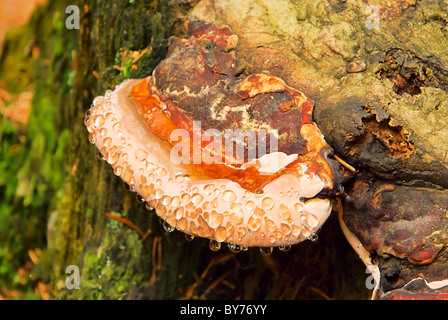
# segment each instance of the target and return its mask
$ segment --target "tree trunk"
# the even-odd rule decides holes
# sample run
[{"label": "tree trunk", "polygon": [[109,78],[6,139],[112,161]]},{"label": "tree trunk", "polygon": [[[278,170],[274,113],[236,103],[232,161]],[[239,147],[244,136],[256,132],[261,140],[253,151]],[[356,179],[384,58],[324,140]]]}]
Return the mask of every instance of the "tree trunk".
[{"label": "tree trunk", "polygon": [[[436,215],[446,209],[446,145],[443,141],[447,134],[447,11],[441,4],[400,1],[391,6],[375,5],[380,12],[379,29],[365,27],[369,17],[362,2],[328,1],[205,1],[81,0],[70,3],[60,0],[51,0],[37,11],[27,27],[17,38],[8,37],[2,59],[1,80],[9,90],[21,91],[33,83],[34,99],[16,180],[19,187],[8,197],[6,181],[0,184],[5,192],[9,210],[26,214],[18,223],[24,231],[21,253],[40,246],[44,251],[33,271],[35,278],[51,284],[51,298],[62,299],[366,299],[373,294],[366,268],[341,231],[336,212],[332,214],[319,233],[317,242],[306,241],[285,252],[277,251],[265,256],[256,248],[234,254],[224,245],[217,253],[209,249],[209,241],[199,238],[189,241],[178,231],[166,232],[153,211],[149,211],[122,182],[90,143],[83,119],[94,98],[128,78],[145,78],[165,56],[169,36],[185,37],[184,21],[196,18],[217,25],[228,25],[239,38],[236,54],[238,71],[243,75],[267,70],[301,91],[315,102],[314,119],[337,154],[357,168],[357,173],[345,171],[347,194],[343,203],[344,220],[368,250],[377,256],[382,273],[383,293],[400,288],[423,271],[420,255],[399,252],[398,245],[385,245],[387,228],[407,219],[402,216],[410,196],[424,205],[414,216],[425,218],[428,214],[428,206],[438,204]],[[416,226],[396,227],[397,232],[408,231],[439,255],[438,264],[444,265],[444,246],[446,242],[446,221],[444,217],[435,229],[436,218],[427,223],[431,232],[420,232]],[[66,7],[73,4],[80,8],[80,29],[66,29]],[[80,271],[80,289],[68,289],[66,267],[76,265]],[[373,216],[391,202],[389,224]],[[429,281],[446,279],[430,270]],[[385,200],[384,190],[399,190]],[[23,67],[30,71],[26,77],[17,77]],[[372,209],[368,204],[379,196]],[[424,197],[437,200],[423,202]]]}]

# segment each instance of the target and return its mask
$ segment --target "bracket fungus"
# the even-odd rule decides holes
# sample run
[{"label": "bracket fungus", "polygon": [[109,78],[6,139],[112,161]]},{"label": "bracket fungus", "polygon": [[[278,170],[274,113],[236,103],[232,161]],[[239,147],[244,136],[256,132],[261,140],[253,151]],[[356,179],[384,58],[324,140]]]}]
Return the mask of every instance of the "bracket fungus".
[{"label": "bracket fungus", "polygon": [[212,25],[191,23],[188,39],[171,37],[167,56],[155,69],[152,75],[144,79],[128,80],[95,100],[85,119],[90,141],[95,144],[106,161],[113,167],[114,173],[133,188],[166,223],[171,231],[175,228],[189,235],[208,238],[216,244],[224,242],[242,247],[261,247],[288,246],[312,237],[327,219],[332,209],[330,195],[339,185],[336,162],[328,158],[333,151],[312,119],[313,103],[300,92],[288,86],[283,80],[268,73],[256,73],[239,79],[235,65],[235,51],[239,38],[226,26],[220,28]]}]

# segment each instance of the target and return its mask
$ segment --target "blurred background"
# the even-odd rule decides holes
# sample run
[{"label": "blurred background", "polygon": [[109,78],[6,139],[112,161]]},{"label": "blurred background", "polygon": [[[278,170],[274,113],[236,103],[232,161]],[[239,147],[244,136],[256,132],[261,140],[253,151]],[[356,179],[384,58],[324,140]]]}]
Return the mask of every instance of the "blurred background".
[{"label": "blurred background", "polygon": [[[5,37],[9,30],[22,26],[28,21],[32,13],[38,4],[42,4],[47,0],[24,0],[19,2],[12,0],[0,0],[0,56],[2,56]],[[24,92],[19,98],[13,108],[11,107],[5,108],[5,100],[11,100],[11,95],[4,87],[0,86],[0,113],[5,117],[16,123],[26,124],[28,120],[29,109],[31,100],[31,92]]]},{"label": "blurred background", "polygon": [[0,0],[0,53],[1,53],[6,32],[10,29],[23,25],[29,18],[31,14],[37,5],[44,3],[47,0],[21,0],[20,2],[12,0]]},{"label": "blurred background", "polygon": [[[17,88],[17,91],[10,89],[2,77],[0,81],[0,209],[0,300],[28,298],[35,299],[49,299],[48,285],[42,281],[34,282],[32,278],[32,269],[39,259],[43,242],[37,241],[38,247],[32,248],[33,246],[26,247],[21,245],[21,236],[8,231],[13,226],[17,226],[19,231],[25,222],[21,221],[17,211],[13,209],[18,201],[14,195],[19,193],[17,180],[11,178],[11,174],[7,174],[8,169],[14,167],[13,163],[24,157],[13,156],[20,154],[19,150],[26,139],[25,136],[33,94],[32,87],[27,85],[26,88]],[[12,32],[11,38],[17,29],[25,25],[38,5],[44,4],[47,0],[23,0],[19,1],[9,0],[0,0],[0,58],[2,54],[6,35]],[[0,73],[5,74],[9,71],[3,62],[0,66]],[[31,70],[22,70],[23,74]],[[33,234],[29,239],[33,238],[37,234]],[[13,182],[7,187],[9,181]],[[17,239],[16,243],[12,238]],[[26,238],[26,234],[21,235]]]}]

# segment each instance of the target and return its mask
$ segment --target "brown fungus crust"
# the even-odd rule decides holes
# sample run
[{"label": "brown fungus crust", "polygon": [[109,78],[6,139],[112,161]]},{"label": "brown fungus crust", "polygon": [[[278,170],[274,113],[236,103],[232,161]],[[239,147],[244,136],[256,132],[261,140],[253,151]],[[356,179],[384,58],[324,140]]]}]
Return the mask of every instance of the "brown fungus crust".
[{"label": "brown fungus crust", "polygon": [[432,288],[430,286],[426,280],[422,278],[418,278],[413,280],[408,283],[402,288],[391,291],[378,298],[381,300],[448,300],[448,287],[445,280],[445,285],[440,287]]},{"label": "brown fungus crust", "polygon": [[379,180],[366,181],[361,179],[356,179],[348,189],[351,199],[344,212],[344,219],[349,229],[355,232],[366,249],[380,256],[392,256],[406,260],[415,265],[426,265],[432,263],[443,248],[444,239],[448,230],[448,225],[446,219],[446,209],[448,205],[448,200],[445,190],[432,190],[425,188],[416,188],[399,185],[395,185]]},{"label": "brown fungus crust", "polygon": [[[228,27],[201,26],[192,31],[189,39],[172,38],[167,57],[154,71],[153,76],[143,79],[126,81],[103,97],[96,98],[85,120],[91,142],[95,144],[116,175],[132,186],[166,223],[187,234],[245,246],[279,246],[295,244],[309,238],[319,230],[331,212],[331,201],[323,195],[337,186],[336,172],[327,157],[331,151],[316,124],[311,121],[313,104],[301,93],[285,84],[283,80],[265,73],[253,74],[239,81],[234,75],[234,51],[238,39]],[[269,148],[254,159],[243,158],[243,163],[186,163],[173,161],[172,149],[177,145],[169,139],[174,130],[181,129],[193,134],[193,121],[201,121],[201,130],[214,129],[220,132],[230,129],[250,129],[256,131],[266,128],[278,131],[278,152]],[[206,149],[209,142],[200,141],[200,148]],[[192,147],[195,142],[181,139]],[[223,160],[229,158],[223,149]],[[247,144],[240,141],[246,149]]]},{"label": "brown fungus crust", "polygon": [[[278,131],[279,139],[278,151],[290,154],[294,153],[303,154],[307,152],[306,143],[299,132],[303,124],[312,124],[312,115],[313,103],[301,93],[287,86],[281,79],[265,74],[256,74],[250,75],[244,79],[236,79],[235,74],[235,50],[238,38],[226,27],[219,28],[211,26],[207,27],[202,26],[199,30],[191,31],[192,35],[188,40],[172,37],[167,57],[155,69],[152,80],[176,125],[182,128],[191,128],[193,121],[201,121],[203,128],[213,128],[224,134],[224,130],[229,129],[253,130],[266,129],[268,133],[274,129]],[[266,153],[270,152],[270,144],[267,140]],[[246,157],[248,145],[243,145]]]}]

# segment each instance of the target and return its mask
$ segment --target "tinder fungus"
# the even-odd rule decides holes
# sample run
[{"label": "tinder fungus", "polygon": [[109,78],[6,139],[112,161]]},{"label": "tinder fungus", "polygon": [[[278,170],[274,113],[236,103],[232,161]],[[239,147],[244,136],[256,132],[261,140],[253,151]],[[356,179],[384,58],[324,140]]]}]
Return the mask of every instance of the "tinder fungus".
[{"label": "tinder fungus", "polygon": [[312,119],[313,103],[300,92],[290,87],[281,79],[267,73],[260,73],[237,77],[235,67],[235,50],[239,39],[229,28],[193,23],[187,39],[171,38],[167,56],[148,78],[125,81],[114,90],[106,92],[105,96],[96,98],[86,118],[91,143],[95,144],[104,158],[113,168],[115,174],[132,187],[167,224],[189,235],[208,238],[218,243],[225,242],[237,245],[267,247],[291,245],[312,237],[321,227],[331,212],[330,194],[338,186],[336,166],[328,157],[332,151]]}]

